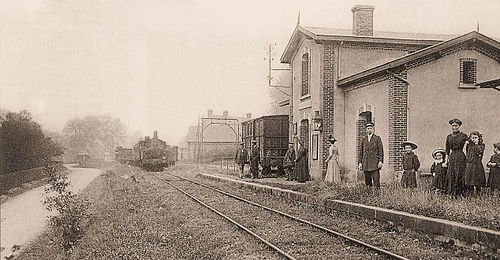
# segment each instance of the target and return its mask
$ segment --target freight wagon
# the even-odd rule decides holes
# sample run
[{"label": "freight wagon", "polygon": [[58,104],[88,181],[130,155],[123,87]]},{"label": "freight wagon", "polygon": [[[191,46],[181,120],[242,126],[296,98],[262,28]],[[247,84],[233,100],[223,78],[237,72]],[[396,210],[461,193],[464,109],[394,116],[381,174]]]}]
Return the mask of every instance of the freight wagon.
[{"label": "freight wagon", "polygon": [[272,115],[270,116],[265,116],[247,121],[242,122],[242,139],[247,150],[250,151],[251,141],[255,139],[259,148],[260,156],[260,164],[262,168],[262,176],[267,177],[275,175],[284,175],[283,164],[283,159],[288,148],[289,134],[289,115]]}]

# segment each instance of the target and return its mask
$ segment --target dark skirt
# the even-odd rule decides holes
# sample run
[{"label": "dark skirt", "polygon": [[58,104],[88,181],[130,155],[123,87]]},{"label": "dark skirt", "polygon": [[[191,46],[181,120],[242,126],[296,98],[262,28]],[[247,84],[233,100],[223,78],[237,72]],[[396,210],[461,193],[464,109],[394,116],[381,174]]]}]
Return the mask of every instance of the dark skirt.
[{"label": "dark skirt", "polygon": [[493,189],[496,188],[496,189],[500,189],[500,168],[496,167],[492,167],[494,168],[490,168],[490,170],[488,178],[488,186]]},{"label": "dark skirt", "polygon": [[454,195],[459,195],[463,193],[464,189],[464,176],[466,165],[466,158],[464,153],[460,150],[453,150],[449,157],[448,164],[447,178],[448,182],[447,187],[447,193]]},{"label": "dark skirt", "polygon": [[417,186],[416,179],[416,175],[414,171],[404,171],[402,176],[401,183],[402,187],[407,188],[416,188]]},{"label": "dark skirt", "polygon": [[308,163],[307,159],[305,159],[303,158],[297,162],[294,173],[295,175],[296,180],[300,182],[304,182],[309,180],[309,174]]},{"label": "dark skirt", "polygon": [[447,189],[447,185],[446,172],[439,172],[441,173],[436,173],[433,180],[433,187],[437,189],[446,191]]},{"label": "dark skirt", "polygon": [[483,163],[476,163],[472,162],[474,163],[468,163],[466,164],[465,177],[465,185],[475,186],[480,187],[484,187],[486,184],[486,180],[484,168],[482,164]]}]

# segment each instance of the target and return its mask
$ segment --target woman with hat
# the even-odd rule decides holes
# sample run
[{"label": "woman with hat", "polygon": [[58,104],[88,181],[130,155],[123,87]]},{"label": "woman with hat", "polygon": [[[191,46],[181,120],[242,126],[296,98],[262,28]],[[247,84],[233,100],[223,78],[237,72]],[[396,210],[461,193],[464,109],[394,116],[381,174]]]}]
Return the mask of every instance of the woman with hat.
[{"label": "woman with hat", "polygon": [[327,172],[325,176],[325,182],[328,183],[340,183],[340,176],[339,165],[338,161],[339,157],[338,149],[335,145],[336,139],[331,135],[330,134],[328,140],[331,144],[329,148],[329,155],[325,162],[327,163]]},{"label": "woman with hat", "polygon": [[295,180],[294,171],[294,163],[296,158],[295,153],[294,144],[293,142],[289,142],[289,147],[285,155],[283,162],[283,166],[286,174],[287,180],[291,181]]},{"label": "woman with hat", "polygon": [[462,123],[459,119],[453,119],[448,122],[452,128],[452,133],[447,136],[446,141],[446,146],[445,151],[447,155],[447,162],[448,166],[447,175],[447,193],[457,196],[462,194],[464,190],[464,176],[466,164],[466,157],[463,151],[464,146],[469,137],[466,134],[460,131]]},{"label": "woman with hat", "polygon": [[479,193],[482,187],[486,186],[486,181],[484,168],[482,163],[482,159],[484,154],[485,146],[483,142],[481,134],[477,130],[470,133],[469,139],[466,143],[466,159],[465,180],[465,184],[468,190],[473,191]]},{"label": "woman with hat", "polygon": [[304,145],[303,141],[300,139],[298,139],[299,147],[297,152],[297,156],[295,162],[296,162],[295,173],[296,180],[299,182],[304,182],[308,180],[309,180],[308,156],[308,150]]},{"label": "woman with hat", "polygon": [[442,192],[446,192],[446,179],[447,165],[444,159],[446,154],[445,150],[440,148],[438,148],[432,152],[432,156],[435,160],[432,165],[431,168],[431,173],[432,173],[434,177],[433,182],[433,188],[437,190]]}]

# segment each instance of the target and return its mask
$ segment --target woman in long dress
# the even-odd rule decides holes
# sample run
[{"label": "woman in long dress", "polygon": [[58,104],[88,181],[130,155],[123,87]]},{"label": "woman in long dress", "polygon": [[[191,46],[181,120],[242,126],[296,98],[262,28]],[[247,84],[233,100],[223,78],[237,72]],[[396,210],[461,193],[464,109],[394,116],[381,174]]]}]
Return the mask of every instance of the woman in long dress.
[{"label": "woman in long dress", "polygon": [[299,146],[296,157],[295,164],[296,162],[295,170],[295,174],[297,181],[302,183],[309,180],[308,156],[308,150],[304,145],[302,140],[298,139]]},{"label": "woman in long dress", "polygon": [[459,130],[462,123],[459,119],[453,119],[448,122],[452,127],[452,133],[447,136],[446,143],[446,151],[448,164],[447,177],[448,180],[447,187],[448,194],[455,195],[455,196],[460,195],[464,192],[464,176],[466,165],[466,157],[463,151],[465,143],[468,139],[467,135]]},{"label": "woman in long dress", "polygon": [[338,161],[339,157],[338,149],[335,145],[336,139],[332,136],[330,134],[328,141],[332,144],[329,148],[329,155],[327,159],[326,158],[327,168],[327,172],[325,178],[325,182],[328,183],[336,183],[336,184],[340,183],[340,174]]}]

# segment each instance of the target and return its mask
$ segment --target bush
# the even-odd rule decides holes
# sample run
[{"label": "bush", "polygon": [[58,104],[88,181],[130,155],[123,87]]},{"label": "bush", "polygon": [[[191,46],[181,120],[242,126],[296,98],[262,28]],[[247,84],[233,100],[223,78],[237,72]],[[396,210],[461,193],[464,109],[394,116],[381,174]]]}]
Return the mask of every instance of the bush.
[{"label": "bush", "polygon": [[89,207],[89,203],[85,201],[79,196],[68,189],[70,183],[65,175],[58,174],[55,167],[51,165],[45,167],[49,177],[48,182],[50,186],[44,190],[49,195],[44,202],[45,207],[50,211],[56,211],[59,215],[51,216],[49,218],[49,224],[59,236],[57,239],[66,253],[70,252],[75,245],[83,236],[83,222],[87,216],[87,211]]}]

